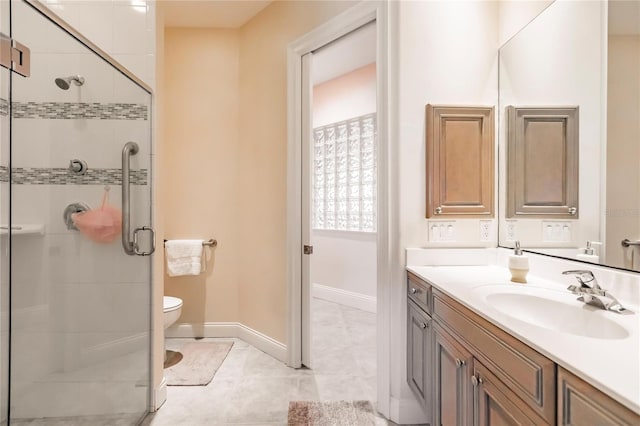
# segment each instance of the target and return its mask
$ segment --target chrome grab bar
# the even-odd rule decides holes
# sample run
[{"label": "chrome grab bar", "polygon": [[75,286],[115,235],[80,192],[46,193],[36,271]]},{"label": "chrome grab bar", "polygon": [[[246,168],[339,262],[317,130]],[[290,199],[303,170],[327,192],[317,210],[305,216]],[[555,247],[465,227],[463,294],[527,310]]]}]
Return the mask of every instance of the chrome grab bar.
[{"label": "chrome grab bar", "polygon": [[129,141],[125,144],[122,151],[122,243],[125,253],[129,255],[136,255],[136,248],[133,241],[130,238],[130,156],[138,153],[139,147],[137,143]]},{"label": "chrome grab bar", "polygon": [[626,239],[622,240],[621,245],[624,247],[636,246],[640,246],[640,240],[635,241],[631,241],[631,240],[624,238]]},{"label": "chrome grab bar", "polygon": [[[155,249],[155,232],[152,227],[144,226],[136,228],[133,233],[133,240],[131,240],[130,225],[130,157],[137,154],[139,150],[137,143],[129,141],[125,144],[122,151],[122,243],[125,253],[129,255],[148,256],[154,253]],[[138,234],[143,231],[147,231],[151,233],[151,249],[147,252],[139,250],[138,239]]]}]

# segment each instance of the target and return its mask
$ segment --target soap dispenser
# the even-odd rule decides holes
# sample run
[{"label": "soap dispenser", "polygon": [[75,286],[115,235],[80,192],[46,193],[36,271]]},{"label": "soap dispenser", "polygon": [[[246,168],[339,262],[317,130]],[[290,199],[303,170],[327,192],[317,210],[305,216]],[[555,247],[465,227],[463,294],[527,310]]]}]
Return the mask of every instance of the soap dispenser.
[{"label": "soap dispenser", "polygon": [[587,241],[585,248],[580,248],[580,253],[576,255],[576,259],[584,261],[594,263],[599,263],[599,256],[596,252],[593,246],[602,245],[602,242],[591,241]]},{"label": "soap dispenser", "polygon": [[529,266],[528,257],[524,255],[520,245],[519,241],[515,241],[515,247],[514,252],[509,257],[509,269],[511,273],[512,278],[511,279],[512,282],[521,283],[526,283],[526,276],[529,270]]}]

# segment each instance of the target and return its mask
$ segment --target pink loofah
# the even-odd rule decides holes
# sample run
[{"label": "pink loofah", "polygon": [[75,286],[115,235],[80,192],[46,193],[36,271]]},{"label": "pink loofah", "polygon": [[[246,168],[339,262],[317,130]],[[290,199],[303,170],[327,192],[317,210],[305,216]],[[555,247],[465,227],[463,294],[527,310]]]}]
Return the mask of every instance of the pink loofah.
[{"label": "pink loofah", "polygon": [[71,217],[74,224],[80,231],[85,236],[95,242],[102,243],[109,243],[113,241],[120,235],[122,228],[122,215],[121,210],[108,204],[109,187],[105,187],[101,208],[72,214]]}]

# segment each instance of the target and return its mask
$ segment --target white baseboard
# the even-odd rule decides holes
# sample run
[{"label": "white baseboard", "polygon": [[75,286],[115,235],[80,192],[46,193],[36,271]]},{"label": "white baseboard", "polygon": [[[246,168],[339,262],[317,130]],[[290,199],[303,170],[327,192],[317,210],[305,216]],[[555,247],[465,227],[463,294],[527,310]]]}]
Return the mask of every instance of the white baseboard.
[{"label": "white baseboard", "polygon": [[76,360],[83,366],[89,366],[98,364],[107,360],[142,350],[148,350],[149,333],[139,333],[109,341],[86,348],[82,348],[80,352],[80,359]]},{"label": "white baseboard", "polygon": [[211,323],[177,323],[165,330],[165,337],[174,338],[195,338],[199,337],[218,338],[239,338],[273,357],[281,362],[285,363],[287,358],[287,350],[286,345],[240,323],[235,322]]},{"label": "white baseboard", "polygon": [[398,424],[424,424],[431,423],[431,420],[421,404],[415,399],[399,399],[391,397],[390,400],[390,414],[389,419]]},{"label": "white baseboard", "polygon": [[166,378],[163,377],[162,381],[158,387],[154,389],[153,396],[153,400],[150,409],[151,412],[155,412],[166,402],[167,396],[167,383]]},{"label": "white baseboard", "polygon": [[329,301],[365,311],[375,313],[377,312],[377,301],[375,297],[327,286],[315,283],[312,283],[312,296]]}]

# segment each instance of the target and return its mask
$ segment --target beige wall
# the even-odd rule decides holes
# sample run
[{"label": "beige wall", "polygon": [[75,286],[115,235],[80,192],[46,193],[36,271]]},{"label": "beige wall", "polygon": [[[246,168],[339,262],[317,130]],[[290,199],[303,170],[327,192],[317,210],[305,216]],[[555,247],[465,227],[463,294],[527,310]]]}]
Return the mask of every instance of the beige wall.
[{"label": "beige wall", "polygon": [[167,28],[165,34],[164,82],[162,86],[164,134],[159,140],[162,150],[160,185],[165,232],[157,238],[217,238],[219,244],[204,276],[177,278],[164,277],[165,294],[180,297],[184,302],[180,323],[240,322],[280,342],[285,342],[287,312],[285,243],[286,233],[286,83],[287,79],[286,48],[289,43],[355,3],[351,2],[274,2],[240,29],[205,29]]},{"label": "beige wall", "polygon": [[216,238],[219,243],[216,249],[205,249],[210,258],[207,262],[207,270],[202,276],[165,278],[165,294],[180,297],[184,303],[180,322],[201,324],[207,322],[238,321],[238,277],[241,221],[238,215],[239,199],[243,192],[238,184],[239,169],[238,134],[239,102],[239,39],[237,30],[168,28],[165,32],[164,91],[163,95],[164,119],[163,153],[161,182],[163,194],[164,235],[158,238],[176,239],[189,238]]},{"label": "beige wall", "polygon": [[240,233],[243,249],[239,265],[240,279],[240,318],[242,323],[279,341],[286,343],[287,298],[286,281],[286,189],[287,125],[287,62],[286,49],[288,44],[354,4],[355,2],[312,1],[298,2],[281,1],[271,4],[240,30],[240,97],[241,101],[240,118],[240,135],[241,171],[239,181],[242,192],[239,213],[243,224]]}]

